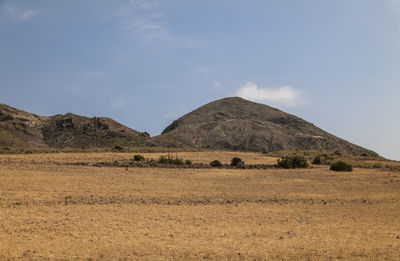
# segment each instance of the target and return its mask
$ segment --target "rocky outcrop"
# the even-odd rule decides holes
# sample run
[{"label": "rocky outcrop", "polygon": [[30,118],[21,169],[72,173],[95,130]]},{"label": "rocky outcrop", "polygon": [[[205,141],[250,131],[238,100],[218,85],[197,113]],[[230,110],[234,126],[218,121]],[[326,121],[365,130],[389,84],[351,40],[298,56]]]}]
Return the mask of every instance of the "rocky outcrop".
[{"label": "rocky outcrop", "polygon": [[70,113],[63,115],[56,115],[48,118],[47,122],[42,130],[44,141],[49,147],[96,147],[125,146],[143,146],[148,134],[139,132],[131,129],[109,118],[103,117],[88,118]]},{"label": "rocky outcrop", "polygon": [[98,117],[90,118],[68,113],[64,115],[58,115],[47,117],[40,116],[27,112],[2,104],[0,104],[0,146],[23,147],[54,147],[58,148],[67,147],[76,147],[81,148],[96,147],[131,146],[143,146],[145,142],[149,137],[149,133],[142,133],[131,129],[109,118],[103,117]]},{"label": "rocky outcrop", "polygon": [[30,113],[8,106],[4,104],[0,104],[0,146],[5,146],[18,147],[29,146],[42,147],[46,146],[43,137],[41,129],[46,124],[47,117],[43,117]]}]

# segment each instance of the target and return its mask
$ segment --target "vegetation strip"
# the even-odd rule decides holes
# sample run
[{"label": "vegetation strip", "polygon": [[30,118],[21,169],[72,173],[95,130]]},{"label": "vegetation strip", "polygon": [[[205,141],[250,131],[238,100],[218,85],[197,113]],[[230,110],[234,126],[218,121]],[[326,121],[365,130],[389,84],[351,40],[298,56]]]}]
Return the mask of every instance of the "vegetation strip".
[{"label": "vegetation strip", "polygon": [[90,165],[90,164],[84,162],[80,162],[69,164],[72,165],[90,166],[99,167],[122,167],[129,168],[127,167],[140,168],[171,168],[194,169],[209,169],[213,168],[218,169],[270,169],[277,168],[277,165],[267,164],[240,165],[221,164],[219,167],[214,167],[209,164],[202,163],[186,164],[169,164],[159,163],[155,161],[141,162],[123,162],[115,161],[113,162],[98,162]]},{"label": "vegetation strip", "polygon": [[151,198],[129,197],[110,197],[86,196],[66,196],[62,199],[56,200],[44,200],[34,201],[36,200],[26,201],[8,202],[1,207],[6,207],[41,206],[72,205],[106,205],[121,204],[144,205],[172,205],[176,206],[183,205],[197,206],[202,205],[227,205],[250,204],[276,204],[281,205],[296,204],[300,203],[310,205],[317,205],[338,204],[342,205],[349,204],[378,204],[385,201],[373,199],[340,199],[336,198],[330,199],[304,198],[293,198],[295,199],[277,197],[254,199],[239,198],[221,199],[206,198],[194,199],[164,198]]}]

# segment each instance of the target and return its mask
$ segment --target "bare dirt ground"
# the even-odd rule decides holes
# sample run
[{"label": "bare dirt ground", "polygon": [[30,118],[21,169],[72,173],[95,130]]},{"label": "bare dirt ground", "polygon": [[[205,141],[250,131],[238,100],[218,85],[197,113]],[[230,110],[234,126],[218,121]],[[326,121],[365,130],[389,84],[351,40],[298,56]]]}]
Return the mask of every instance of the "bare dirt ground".
[{"label": "bare dirt ground", "polygon": [[[327,166],[298,170],[172,169],[100,167],[65,165],[76,162],[86,162],[111,161],[132,158],[132,153],[59,153],[55,154],[0,155],[0,260],[99,260],[166,260],[196,260],[201,259],[236,260],[400,260],[400,172],[380,169],[357,169],[349,173],[338,173],[329,171]],[[186,152],[178,155],[194,162],[207,163],[217,158],[227,164],[233,156],[239,156],[248,164],[274,164],[277,159],[256,153],[216,152]],[[166,153],[141,154],[148,158],[156,158]]]}]

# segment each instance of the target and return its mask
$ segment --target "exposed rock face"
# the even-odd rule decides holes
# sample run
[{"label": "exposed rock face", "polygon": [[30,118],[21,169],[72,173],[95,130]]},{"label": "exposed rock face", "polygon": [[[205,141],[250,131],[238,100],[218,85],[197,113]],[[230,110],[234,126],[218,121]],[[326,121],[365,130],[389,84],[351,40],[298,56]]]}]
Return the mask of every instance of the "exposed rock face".
[{"label": "exposed rock face", "polygon": [[42,129],[44,140],[46,144],[51,147],[108,147],[116,145],[127,146],[136,146],[143,145],[146,138],[146,135],[131,129],[109,118],[103,117],[99,117],[89,118],[69,113],[62,115],[56,115],[48,118],[47,122]]},{"label": "exposed rock face", "polygon": [[241,150],[246,151],[256,151],[303,150],[338,150],[358,154],[365,153],[371,155],[376,155],[376,153],[353,144],[330,134],[302,119],[266,105],[251,102],[241,98],[233,97],[215,101],[205,105],[187,114],[175,121],[163,131],[162,135],[153,138],[152,142],[159,146],[217,149]]},{"label": "exposed rock face", "polygon": [[126,146],[137,146],[144,145],[144,143],[149,137],[148,133],[141,133],[131,129],[109,118],[99,117],[89,118],[69,113],[62,115],[58,115],[47,117],[40,116],[23,111],[17,109],[0,103],[0,146],[27,147],[31,146],[46,147],[109,147],[117,145]]},{"label": "exposed rock face", "polygon": [[0,104],[0,146],[10,146],[17,147],[28,146],[35,146],[42,147],[47,145],[44,142],[42,133],[41,129],[44,125],[47,119],[46,117],[43,117],[33,114],[8,106],[4,104]]}]

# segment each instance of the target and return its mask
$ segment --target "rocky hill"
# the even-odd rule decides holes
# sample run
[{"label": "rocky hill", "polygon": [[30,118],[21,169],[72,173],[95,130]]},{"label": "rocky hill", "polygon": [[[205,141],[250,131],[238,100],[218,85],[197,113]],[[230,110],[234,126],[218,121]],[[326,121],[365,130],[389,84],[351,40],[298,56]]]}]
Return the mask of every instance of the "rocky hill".
[{"label": "rocky hill", "polygon": [[46,146],[41,129],[44,125],[46,121],[46,117],[43,117],[30,113],[8,106],[4,104],[0,104],[0,146],[4,146],[21,147],[30,146],[41,147]]},{"label": "rocky hill", "polygon": [[162,135],[153,138],[151,142],[159,146],[236,150],[251,151],[308,150],[336,150],[359,154],[364,153],[370,155],[376,155],[376,153],[346,141],[328,133],[308,122],[300,118],[271,107],[236,97],[232,97],[215,101],[205,105],[187,114],[176,120],[163,131]]},{"label": "rocky hill", "polygon": [[237,97],[216,100],[191,112],[176,120],[164,130],[161,135],[151,138],[146,132],[142,133],[129,128],[109,118],[101,117],[90,118],[69,113],[46,117],[40,116],[5,105],[0,103],[0,146],[25,147],[45,147],[68,148],[108,147],[149,146],[206,149],[213,149],[255,151],[303,150],[338,150],[358,154],[377,155],[376,153],[356,145],[330,134],[302,119],[266,105],[256,103]]},{"label": "rocky hill", "polygon": [[117,145],[122,146],[143,146],[145,142],[150,136],[146,133],[141,133],[131,129],[109,118],[101,117],[90,118],[68,113],[64,115],[57,115],[48,117],[40,116],[11,107],[4,104],[0,104],[0,146],[23,147],[55,147],[59,148],[68,147],[112,147]]},{"label": "rocky hill", "polygon": [[129,128],[109,118],[103,117],[98,117],[90,118],[77,115],[70,113],[63,115],[56,115],[48,118],[42,129],[43,137],[46,144],[50,147],[110,147],[118,145],[119,146],[143,146],[145,141],[149,138],[149,134],[136,131]]}]

